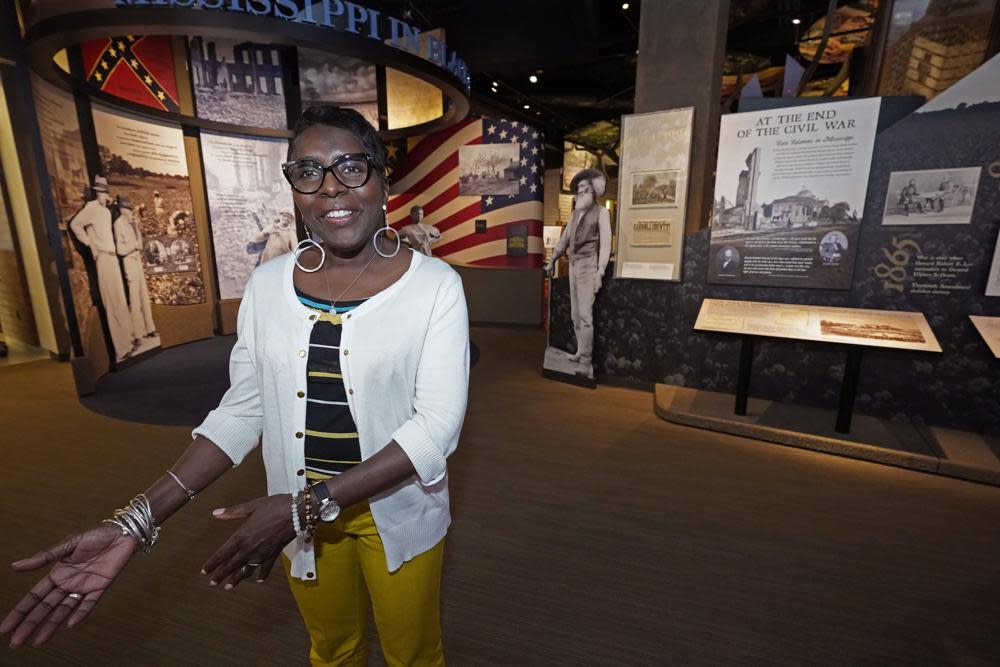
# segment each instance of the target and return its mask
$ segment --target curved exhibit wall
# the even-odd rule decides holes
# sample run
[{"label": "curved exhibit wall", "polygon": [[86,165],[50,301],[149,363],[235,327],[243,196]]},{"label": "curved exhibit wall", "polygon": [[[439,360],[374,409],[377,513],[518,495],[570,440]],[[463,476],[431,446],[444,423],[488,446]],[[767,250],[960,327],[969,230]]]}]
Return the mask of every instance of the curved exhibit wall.
[{"label": "curved exhibit wall", "polygon": [[[686,239],[682,284],[639,280],[607,280],[595,303],[595,367],[601,378],[644,383],[661,383],[731,393],[735,390],[740,351],[740,337],[692,330],[703,299],[709,298],[924,312],[943,350],[941,354],[867,348],[857,396],[858,412],[992,434],[1000,433],[1000,378],[995,357],[970,320],[970,316],[1000,316],[1000,292],[988,284],[1000,230],[1000,165],[995,150],[1000,114],[1000,56],[972,75],[980,78],[976,86],[961,86],[901,119],[893,118],[894,99],[884,98],[870,172],[856,175],[867,187],[858,235],[854,273],[847,290],[709,284],[709,228]],[[750,394],[782,402],[835,407],[846,360],[843,346],[765,338],[758,346]],[[550,344],[570,351],[574,345],[566,278],[552,282]],[[913,181],[921,208],[905,213],[903,191]]]},{"label": "curved exhibit wall", "polygon": [[[255,265],[292,249],[297,242],[291,193],[280,172],[292,123],[304,105],[327,102],[356,108],[389,140],[404,141],[410,134],[444,128],[462,120],[468,109],[468,75],[462,60],[446,46],[443,31],[420,32],[392,17],[368,11],[364,31],[357,30],[356,19],[308,5],[292,16],[280,11],[264,16],[232,3],[199,9],[191,6],[91,0],[82,3],[26,2],[24,42],[35,73],[34,94],[56,217],[66,268],[64,307],[76,314],[78,335],[72,362],[79,392],[88,393],[103,373],[137,361],[151,351],[234,330],[236,313],[246,280]],[[520,255],[527,256],[530,235],[526,226],[513,241]],[[409,116],[389,113],[393,100],[408,107]]]},{"label": "curved exhibit wall", "polygon": [[544,250],[542,242],[544,157],[542,134],[534,127],[508,119],[483,117],[470,119],[449,129],[411,140],[402,157],[398,156],[390,180],[389,223],[406,233],[412,207],[420,206],[424,213],[423,224],[433,226],[441,236],[432,245],[433,255],[455,265],[474,267],[517,268],[541,268]]}]

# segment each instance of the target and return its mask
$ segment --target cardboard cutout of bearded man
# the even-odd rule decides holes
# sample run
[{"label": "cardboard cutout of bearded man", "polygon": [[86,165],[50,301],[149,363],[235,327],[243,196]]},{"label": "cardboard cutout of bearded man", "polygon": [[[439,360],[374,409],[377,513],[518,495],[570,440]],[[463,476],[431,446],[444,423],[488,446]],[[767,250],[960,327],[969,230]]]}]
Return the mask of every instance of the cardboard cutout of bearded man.
[{"label": "cardboard cutout of bearded man", "polygon": [[592,356],[594,332],[593,309],[596,294],[601,287],[604,274],[610,257],[611,243],[610,212],[598,202],[605,192],[607,180],[605,175],[593,169],[584,169],[573,177],[570,189],[576,193],[572,215],[544,269],[551,278],[558,257],[568,254],[571,312],[576,340],[576,351],[572,355],[553,348],[547,348],[544,367],[550,370],[593,378],[593,365]]}]

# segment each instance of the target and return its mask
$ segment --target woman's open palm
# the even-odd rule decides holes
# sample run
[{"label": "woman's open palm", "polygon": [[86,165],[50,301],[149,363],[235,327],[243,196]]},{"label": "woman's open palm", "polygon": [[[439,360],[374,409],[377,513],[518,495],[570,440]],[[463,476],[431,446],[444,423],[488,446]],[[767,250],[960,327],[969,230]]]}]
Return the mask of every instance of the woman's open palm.
[{"label": "woman's open palm", "polygon": [[21,646],[33,635],[32,644],[38,646],[47,641],[64,622],[71,628],[82,621],[136,552],[137,540],[124,534],[117,525],[103,524],[93,529],[70,537],[53,547],[11,565],[15,571],[29,571],[51,564],[53,568],[21,600],[0,624],[0,634],[11,634],[11,647]]}]

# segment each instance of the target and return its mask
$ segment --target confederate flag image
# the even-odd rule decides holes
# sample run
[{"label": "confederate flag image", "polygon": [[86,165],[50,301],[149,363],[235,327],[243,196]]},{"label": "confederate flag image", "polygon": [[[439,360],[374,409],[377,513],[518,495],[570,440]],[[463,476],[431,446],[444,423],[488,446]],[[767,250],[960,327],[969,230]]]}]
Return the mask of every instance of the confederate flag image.
[{"label": "confederate flag image", "polygon": [[150,107],[179,114],[178,96],[171,43],[171,38],[167,36],[138,36],[128,35],[82,43],[81,49],[84,68],[88,82],[104,92]]}]

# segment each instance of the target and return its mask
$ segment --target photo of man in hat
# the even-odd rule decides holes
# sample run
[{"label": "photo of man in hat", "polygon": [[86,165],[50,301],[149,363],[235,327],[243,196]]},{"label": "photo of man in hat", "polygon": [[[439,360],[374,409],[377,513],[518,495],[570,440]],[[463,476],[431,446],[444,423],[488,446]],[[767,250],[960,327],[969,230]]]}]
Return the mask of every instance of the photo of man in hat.
[{"label": "photo of man in hat", "polygon": [[108,183],[105,177],[99,175],[94,178],[92,188],[96,197],[87,202],[71,221],[69,227],[78,240],[89,248],[95,263],[100,297],[106,314],[108,327],[116,359],[120,361],[130,355],[133,349],[133,330],[120,269],[109,203]]},{"label": "photo of man in hat", "polygon": [[544,269],[551,278],[559,256],[566,254],[569,258],[569,275],[571,312],[576,340],[576,352],[565,360],[576,367],[574,373],[593,378],[592,350],[594,333],[593,324],[593,307],[596,294],[601,287],[603,278],[610,256],[611,235],[610,212],[598,202],[606,187],[606,176],[595,169],[583,169],[571,180],[571,188],[576,194],[572,215]]},{"label": "photo of man in hat", "polygon": [[131,316],[134,351],[143,345],[143,339],[156,337],[156,329],[153,319],[150,298],[142,258],[143,245],[141,232],[133,216],[132,203],[127,196],[119,196],[118,201],[119,217],[113,222],[117,253],[121,257],[128,290],[130,316]]}]

